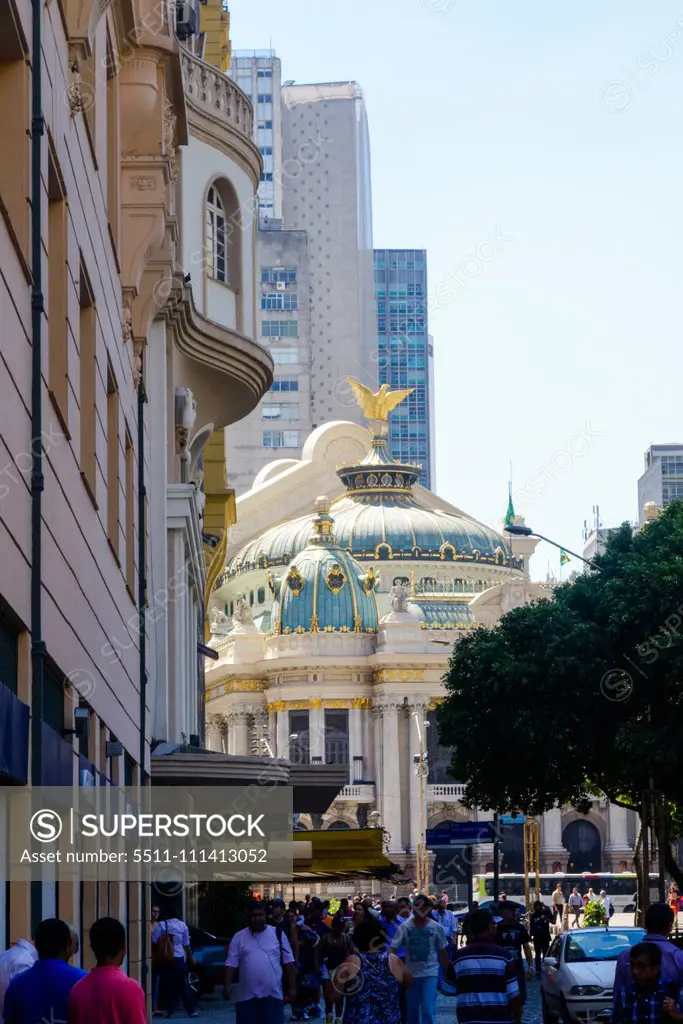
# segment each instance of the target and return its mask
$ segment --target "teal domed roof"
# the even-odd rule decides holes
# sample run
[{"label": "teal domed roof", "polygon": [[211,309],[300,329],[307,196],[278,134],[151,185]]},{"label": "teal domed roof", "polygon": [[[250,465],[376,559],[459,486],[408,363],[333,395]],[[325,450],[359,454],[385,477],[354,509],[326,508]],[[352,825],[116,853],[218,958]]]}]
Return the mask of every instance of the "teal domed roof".
[{"label": "teal domed roof", "polygon": [[316,506],[317,513],[312,523],[313,535],[309,542],[291,562],[287,573],[281,581],[270,580],[276,599],[272,619],[274,632],[280,634],[317,632],[376,633],[378,626],[378,609],[374,591],[377,581],[373,569],[366,574],[350,555],[337,544],[333,531],[333,521],[329,514],[329,503],[324,499],[318,499]]},{"label": "teal domed roof", "polygon": [[[358,465],[339,469],[338,473],[348,491],[332,505],[338,546],[358,561],[403,560],[434,562],[470,562],[520,569],[523,565],[522,560],[514,557],[508,541],[496,531],[464,514],[425,507],[412,492],[421,467],[403,464],[391,459],[386,450],[386,437],[375,433],[370,454]],[[237,552],[227,566],[227,579],[259,568],[286,565],[307,546],[314,534],[314,516],[307,515],[271,528]]]}]

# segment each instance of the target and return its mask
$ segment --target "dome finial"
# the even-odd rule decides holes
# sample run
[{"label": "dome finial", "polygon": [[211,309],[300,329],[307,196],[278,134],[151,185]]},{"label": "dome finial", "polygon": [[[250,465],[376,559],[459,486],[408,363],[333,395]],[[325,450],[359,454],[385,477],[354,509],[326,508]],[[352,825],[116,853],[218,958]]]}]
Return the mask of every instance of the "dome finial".
[{"label": "dome finial", "polygon": [[351,387],[357,402],[366,417],[370,422],[370,432],[374,443],[385,445],[388,432],[388,417],[390,412],[414,391],[414,388],[390,391],[389,385],[384,382],[376,393],[350,376],[347,380]]},{"label": "dome finial", "polygon": [[314,535],[311,539],[312,544],[320,546],[330,546],[336,544],[333,532],[333,525],[334,521],[330,515],[331,503],[327,496],[322,495],[316,498],[314,505],[316,516],[313,522]]}]

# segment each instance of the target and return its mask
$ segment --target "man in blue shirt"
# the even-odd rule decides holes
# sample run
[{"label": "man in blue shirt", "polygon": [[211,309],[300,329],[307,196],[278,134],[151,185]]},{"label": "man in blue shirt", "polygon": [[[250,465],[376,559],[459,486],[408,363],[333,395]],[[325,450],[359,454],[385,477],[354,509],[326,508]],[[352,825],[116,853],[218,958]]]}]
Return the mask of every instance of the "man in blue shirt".
[{"label": "man in blue shirt", "polygon": [[67,1021],[68,998],[71,990],[80,979],[86,976],[86,971],[68,965],[72,944],[70,929],[66,922],[54,918],[45,920],[38,926],[35,936],[35,945],[39,958],[33,966],[15,977],[10,984],[5,995],[4,1008],[5,1024],[38,1024],[44,1020],[52,1024]]}]

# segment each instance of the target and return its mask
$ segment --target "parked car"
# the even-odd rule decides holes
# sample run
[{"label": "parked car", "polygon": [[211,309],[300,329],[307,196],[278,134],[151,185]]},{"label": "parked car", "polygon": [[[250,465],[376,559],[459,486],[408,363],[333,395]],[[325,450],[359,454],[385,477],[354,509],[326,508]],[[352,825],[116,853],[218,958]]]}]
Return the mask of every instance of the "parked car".
[{"label": "parked car", "polygon": [[194,965],[190,968],[189,979],[190,986],[197,996],[207,993],[212,993],[216,986],[223,984],[225,964],[229,943],[228,939],[219,938],[203,930],[189,925],[190,941],[194,959]]},{"label": "parked car", "polygon": [[593,1024],[599,1016],[601,1023],[608,1017],[612,1002],[617,959],[621,953],[642,941],[646,931],[641,928],[623,927],[593,927],[571,930],[555,938],[543,963],[541,977],[542,1010],[544,1024],[556,1024],[561,1019],[564,1024]]}]

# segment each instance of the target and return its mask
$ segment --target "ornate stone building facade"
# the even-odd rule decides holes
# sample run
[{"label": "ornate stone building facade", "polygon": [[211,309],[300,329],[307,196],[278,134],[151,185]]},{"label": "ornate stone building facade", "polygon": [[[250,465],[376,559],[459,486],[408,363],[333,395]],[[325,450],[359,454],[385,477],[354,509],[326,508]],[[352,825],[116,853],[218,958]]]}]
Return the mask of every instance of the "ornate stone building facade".
[{"label": "ornate stone building facade", "polygon": [[[424,830],[452,821],[490,818],[487,810],[467,810],[460,801],[464,786],[449,774],[449,754],[438,743],[435,709],[443,698],[443,679],[453,642],[479,624],[493,624],[510,609],[552,594],[548,587],[530,580],[527,564],[536,542],[531,538],[508,539],[416,484],[419,468],[392,461],[386,449],[386,415],[373,414],[369,435],[353,424],[334,423],[313,432],[301,461],[286,460],[266,468],[252,491],[238,499],[236,537],[211,599],[212,644],[220,657],[207,668],[207,742],[213,749],[235,754],[260,753],[307,763],[344,763],[348,770],[348,784],[323,816],[301,816],[299,828],[353,828],[375,823],[385,828],[390,855],[413,879]],[[566,870],[576,854],[583,870],[619,868],[625,859],[630,867],[634,825],[623,810],[597,803],[587,817],[562,808],[548,813],[541,822],[541,855],[543,870]],[[521,826],[508,826],[503,844],[509,870],[517,870]],[[477,849],[477,868],[485,871],[492,861],[492,848]],[[432,862],[435,882],[443,866]],[[330,498],[314,498],[323,489]]]}]

